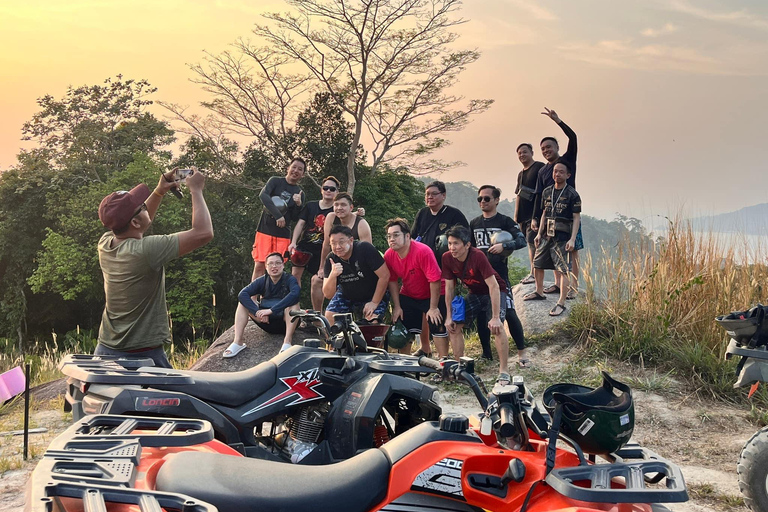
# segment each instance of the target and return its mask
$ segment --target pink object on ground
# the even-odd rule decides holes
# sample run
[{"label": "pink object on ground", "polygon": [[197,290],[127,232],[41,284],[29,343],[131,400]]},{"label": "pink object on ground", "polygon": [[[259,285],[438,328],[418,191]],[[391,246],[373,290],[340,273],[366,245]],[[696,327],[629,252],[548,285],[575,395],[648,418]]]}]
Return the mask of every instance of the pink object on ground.
[{"label": "pink object on ground", "polygon": [[8,371],[0,374],[0,402],[3,402],[23,392],[25,387],[25,376],[22,367],[18,366]]}]

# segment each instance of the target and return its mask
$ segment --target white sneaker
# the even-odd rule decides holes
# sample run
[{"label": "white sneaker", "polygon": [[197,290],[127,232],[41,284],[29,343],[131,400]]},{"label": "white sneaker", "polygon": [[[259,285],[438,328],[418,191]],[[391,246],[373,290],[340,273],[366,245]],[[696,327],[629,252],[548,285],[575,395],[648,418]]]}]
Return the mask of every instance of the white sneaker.
[{"label": "white sneaker", "polygon": [[288,349],[292,347],[292,345],[287,343],[284,343],[281,348],[279,352],[280,353],[281,353]]}]

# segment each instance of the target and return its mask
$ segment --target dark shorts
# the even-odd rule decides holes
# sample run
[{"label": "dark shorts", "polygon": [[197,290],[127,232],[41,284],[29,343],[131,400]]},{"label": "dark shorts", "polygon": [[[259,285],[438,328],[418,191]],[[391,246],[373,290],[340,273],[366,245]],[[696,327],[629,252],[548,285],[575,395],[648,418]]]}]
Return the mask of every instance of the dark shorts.
[{"label": "dark shorts", "polygon": [[[334,294],[325,310],[335,313],[351,313],[359,319],[362,318],[362,310],[366,302],[351,301],[345,298],[341,289],[341,287],[337,287],[336,293]],[[382,300],[375,309],[375,314],[381,318],[383,318],[388,306],[389,298],[389,294],[387,291]]]},{"label": "dark shorts", "polygon": [[523,222],[520,226],[520,228],[524,235],[526,239],[527,244],[535,250],[534,240],[537,235],[538,231],[531,229],[532,220],[528,220]]},{"label": "dark shorts", "polygon": [[559,241],[552,237],[542,238],[539,246],[536,251],[533,262],[534,268],[541,269],[550,269],[565,273],[569,273],[569,255],[565,248],[567,241]]},{"label": "dark shorts", "polygon": [[582,250],[584,247],[582,235],[582,231],[581,224],[580,224],[574,244],[575,249],[573,250],[577,251]]},{"label": "dark shorts", "polygon": [[308,262],[304,267],[305,271],[312,275],[316,274],[319,270],[321,255],[321,247],[314,244],[305,244],[300,243],[297,247],[298,250],[310,253],[313,255]]},{"label": "dark shorts", "polygon": [[[470,293],[465,297],[466,303],[466,314],[464,324],[469,325],[475,318],[484,314],[488,322],[492,316],[492,307],[490,295],[478,295]],[[508,292],[500,292],[500,321],[503,323],[506,317],[506,312],[510,303]]]},{"label": "dark shorts", "polygon": [[286,334],[286,325],[285,320],[283,315],[277,315],[273,314],[269,316],[269,322],[265,323],[259,322],[251,318],[257,326],[259,326],[261,329],[270,334]]},{"label": "dark shorts", "polygon": [[[430,299],[417,300],[400,294],[400,305],[403,311],[403,323],[410,333],[420,334],[422,331],[422,324],[423,316],[429,309]],[[431,335],[435,338],[444,338],[449,336],[443,323],[437,324],[429,323],[429,330]],[[438,302],[438,308],[444,320],[446,316],[445,296],[441,295]]]},{"label": "dark shorts", "polygon": [[109,356],[128,357],[151,358],[154,362],[154,366],[162,368],[172,368],[172,366],[169,362],[162,346],[138,351],[128,351],[130,352],[116,350],[99,343],[94,351],[94,355]]}]

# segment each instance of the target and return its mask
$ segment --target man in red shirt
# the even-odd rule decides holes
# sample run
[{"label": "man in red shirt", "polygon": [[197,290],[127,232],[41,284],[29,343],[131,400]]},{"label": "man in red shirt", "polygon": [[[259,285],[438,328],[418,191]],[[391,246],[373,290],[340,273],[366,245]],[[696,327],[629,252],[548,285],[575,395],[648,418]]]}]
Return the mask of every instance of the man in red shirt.
[{"label": "man in red shirt", "polygon": [[[462,226],[455,226],[447,231],[449,251],[442,256],[442,276],[445,280],[445,296],[446,310],[445,325],[449,334],[454,355],[457,360],[463,355],[464,345],[463,326],[470,323],[481,311],[485,311],[485,318],[489,318],[488,327],[495,338],[495,344],[500,363],[500,369],[497,383],[508,384],[511,380],[508,372],[509,342],[503,325],[507,308],[502,307],[506,302],[508,291],[505,281],[501,277],[492,267],[483,252],[471,246],[471,235],[469,230]],[[456,294],[457,279],[469,290],[465,298],[465,318],[461,320],[453,318],[452,300]]]},{"label": "man in red shirt", "polygon": [[[389,219],[385,225],[389,247],[383,256],[390,273],[388,286],[393,306],[392,323],[401,318],[403,323],[410,333],[420,334],[422,329],[422,317],[426,314],[431,332],[441,357],[448,355],[448,335],[443,324],[445,314],[444,303],[440,301],[441,273],[433,252],[427,245],[411,240],[409,225],[404,218]],[[398,279],[402,279],[402,287],[398,287]]]}]

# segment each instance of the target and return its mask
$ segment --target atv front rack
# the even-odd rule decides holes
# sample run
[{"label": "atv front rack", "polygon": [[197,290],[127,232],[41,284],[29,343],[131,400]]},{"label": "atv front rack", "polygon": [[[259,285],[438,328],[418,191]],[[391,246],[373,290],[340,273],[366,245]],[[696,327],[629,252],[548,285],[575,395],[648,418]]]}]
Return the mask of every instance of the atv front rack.
[{"label": "atv front rack", "polygon": [[211,423],[202,420],[101,415],[93,415],[75,423],[53,441],[34,471],[29,484],[31,489],[28,511],[47,512],[68,510],[58,498],[72,498],[83,501],[81,509],[96,512],[107,512],[106,502],[137,505],[142,512],[156,512],[162,509],[195,512],[216,511],[211,505],[183,495],[132,489],[135,484],[143,447],[178,447],[205,443],[215,439]]},{"label": "atv front rack", "polygon": [[[632,443],[614,453],[616,462],[553,469],[546,478],[546,483],[563,496],[581,501],[607,503],[676,503],[688,501],[688,495],[681,469],[648,449]],[[651,487],[656,483],[659,487]]]},{"label": "atv front rack", "polygon": [[134,370],[143,367],[150,367],[155,366],[153,359],[145,357],[106,356],[101,355],[79,354],[71,354],[64,356],[59,364],[59,370],[69,365],[89,366],[98,367],[110,367]]},{"label": "atv front rack", "polygon": [[83,383],[94,384],[139,385],[145,386],[162,385],[186,385],[194,383],[194,379],[187,374],[170,372],[165,369],[161,372],[156,373],[150,368],[141,369],[144,365],[133,368],[142,359],[120,359],[116,358],[112,360],[84,359],[70,359],[74,356],[68,356],[60,363],[59,367],[66,376],[76,379]]}]

